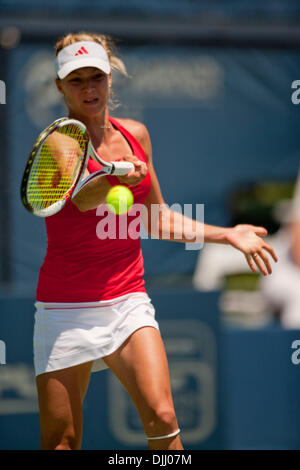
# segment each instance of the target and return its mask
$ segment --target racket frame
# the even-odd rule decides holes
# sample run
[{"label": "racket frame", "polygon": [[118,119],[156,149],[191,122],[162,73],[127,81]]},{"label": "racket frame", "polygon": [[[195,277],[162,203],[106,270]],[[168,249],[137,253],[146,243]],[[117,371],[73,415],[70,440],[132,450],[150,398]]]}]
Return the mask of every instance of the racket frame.
[{"label": "racket frame", "polygon": [[27,185],[32,167],[33,166],[35,157],[38,151],[43,144],[47,137],[58,128],[60,123],[63,123],[69,119],[67,117],[63,117],[56,120],[52,123],[40,133],[33,146],[27,161],[22,180],[21,185],[21,200],[25,208],[30,212],[37,216],[44,217],[48,215],[52,215],[52,208],[57,208],[54,213],[59,211],[62,200],[58,201],[52,205],[48,208],[40,209],[41,210],[34,209],[27,199]]}]

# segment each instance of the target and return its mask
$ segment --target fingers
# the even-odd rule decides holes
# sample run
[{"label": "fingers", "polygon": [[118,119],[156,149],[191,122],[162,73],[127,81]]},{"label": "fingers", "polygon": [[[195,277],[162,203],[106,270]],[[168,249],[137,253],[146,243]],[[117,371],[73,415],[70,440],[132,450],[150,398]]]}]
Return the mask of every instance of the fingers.
[{"label": "fingers", "polygon": [[[253,255],[247,254],[245,256],[249,266],[252,271],[256,273],[257,271],[256,266],[262,273],[262,274],[266,276],[269,272],[271,275],[272,271],[268,258],[260,253],[254,253]],[[265,265],[263,264],[262,260],[264,261]]]},{"label": "fingers", "polygon": [[235,226],[234,229],[239,232],[247,230],[251,230],[252,231],[256,234],[260,236],[266,236],[268,233],[267,229],[265,227],[252,225],[250,224],[239,224]]},{"label": "fingers", "polygon": [[251,254],[245,254],[246,259],[250,268],[253,272],[257,272],[256,266],[265,276],[272,273],[272,269],[268,255],[262,250],[264,249],[268,251],[276,263],[278,260],[277,256],[274,251],[270,246],[266,244],[263,248],[263,249],[258,250],[257,249],[255,253]]},{"label": "fingers", "polygon": [[260,227],[254,226],[254,232],[258,235],[263,236],[265,236],[269,233],[268,232],[264,227]]},{"label": "fingers", "polygon": [[278,260],[278,258],[274,250],[270,245],[266,244],[263,247],[264,249],[270,253],[275,262],[279,261]]},{"label": "fingers", "polygon": [[245,257],[249,266],[252,271],[256,273],[257,272],[254,261],[253,260],[251,255],[245,254]]},{"label": "fingers", "polygon": [[254,253],[252,256],[253,259],[259,269],[265,276],[269,273],[270,275],[272,272],[272,270],[268,256],[262,251],[261,251]]},{"label": "fingers", "polygon": [[125,155],[122,159],[122,161],[128,161],[134,164],[135,168],[135,170],[147,170],[147,166],[146,163],[138,159],[136,156],[132,155]]},{"label": "fingers", "polygon": [[[275,262],[277,262],[278,258],[273,248],[268,244],[264,242],[263,241],[262,249],[266,250],[272,257]],[[261,250],[256,250],[256,252],[264,261],[267,267],[270,265],[267,255]],[[261,227],[255,227],[255,233],[260,236],[267,235],[267,231],[265,228]],[[254,258],[258,258],[256,257],[254,256]],[[254,260],[257,261],[257,259]],[[267,264],[266,262],[267,259]],[[268,271],[269,273],[269,268]]]},{"label": "fingers", "polygon": [[146,163],[140,160],[135,156],[129,155],[125,155],[122,159],[122,161],[127,161],[133,163],[134,167],[134,169],[130,171],[127,175],[122,176],[118,176],[119,181],[125,183],[129,185],[135,185],[137,184],[144,179],[147,174],[148,170]]}]

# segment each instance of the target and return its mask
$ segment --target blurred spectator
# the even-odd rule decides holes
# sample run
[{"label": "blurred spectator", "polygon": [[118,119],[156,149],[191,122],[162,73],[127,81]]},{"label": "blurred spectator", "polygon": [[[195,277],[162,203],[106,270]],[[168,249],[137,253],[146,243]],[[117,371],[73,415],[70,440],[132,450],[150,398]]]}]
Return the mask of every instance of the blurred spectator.
[{"label": "blurred spectator", "polygon": [[292,202],[289,209],[282,205],[279,215],[283,225],[276,235],[279,243],[276,245],[278,257],[278,262],[273,267],[273,274],[261,280],[261,290],[264,296],[274,313],[278,315],[283,328],[300,329],[300,171],[299,171]]}]

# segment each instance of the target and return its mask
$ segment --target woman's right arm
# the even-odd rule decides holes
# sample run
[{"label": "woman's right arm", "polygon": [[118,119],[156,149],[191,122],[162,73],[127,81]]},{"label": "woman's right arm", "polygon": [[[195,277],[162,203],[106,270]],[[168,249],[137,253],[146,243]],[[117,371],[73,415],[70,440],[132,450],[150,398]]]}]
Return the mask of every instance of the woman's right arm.
[{"label": "woman's right arm", "polygon": [[72,200],[73,204],[82,212],[97,208],[101,204],[105,202],[106,196],[111,187],[108,181],[105,177],[99,178],[91,181],[87,184],[76,194]]},{"label": "woman's right arm", "polygon": [[[105,176],[100,178],[96,178],[84,186],[74,197],[72,201],[81,212],[83,212],[97,208],[101,204],[105,203],[106,197],[108,192],[112,187]],[[144,162],[140,161],[137,157],[130,155],[126,155],[120,160],[132,162],[135,168],[126,175],[117,177],[121,183],[124,183],[130,185],[136,185],[147,175],[147,168]]]}]

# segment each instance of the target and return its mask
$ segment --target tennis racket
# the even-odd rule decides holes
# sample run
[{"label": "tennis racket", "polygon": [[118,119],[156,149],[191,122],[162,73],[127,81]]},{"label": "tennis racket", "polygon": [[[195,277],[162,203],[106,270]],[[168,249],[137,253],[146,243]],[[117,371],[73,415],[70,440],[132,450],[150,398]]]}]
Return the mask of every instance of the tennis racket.
[{"label": "tennis racket", "polygon": [[[36,216],[45,217],[53,215],[61,210],[69,198],[73,198],[82,188],[92,180],[109,174],[124,175],[135,168],[131,162],[108,162],[103,160],[94,149],[85,125],[80,121],[64,117],[55,121],[41,133],[35,142],[28,159],[21,184],[21,199],[25,208]],[[101,165],[101,169],[84,178],[84,174],[90,157]]]}]

